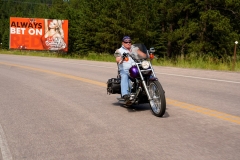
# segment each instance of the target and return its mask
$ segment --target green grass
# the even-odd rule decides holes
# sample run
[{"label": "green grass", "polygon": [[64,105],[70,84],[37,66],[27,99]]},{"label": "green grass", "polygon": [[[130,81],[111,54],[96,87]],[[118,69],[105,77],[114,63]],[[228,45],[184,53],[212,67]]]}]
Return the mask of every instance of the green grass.
[{"label": "green grass", "polygon": [[[225,60],[213,58],[209,56],[201,57],[195,56],[193,57],[185,57],[183,60],[181,57],[177,57],[177,58],[173,60],[171,59],[167,59],[161,58],[157,60],[154,60],[153,63],[155,65],[167,66],[183,68],[192,68],[199,69],[214,70],[229,71],[233,71],[233,65],[232,58],[228,57],[227,60]],[[235,67],[234,71],[240,71],[240,61],[237,61],[235,65]]]},{"label": "green grass", "polygon": [[[201,57],[194,55],[196,54],[192,54],[189,56],[184,58],[180,57],[175,58],[174,60],[165,58],[154,59],[152,62],[153,65],[160,66],[178,67],[181,68],[192,68],[201,69],[214,70],[229,71],[233,71],[233,66],[232,59],[231,57],[225,58],[228,60],[221,60],[213,58],[210,56]],[[77,59],[85,60],[100,61],[111,62],[115,62],[115,58],[113,55],[105,53],[89,53],[84,55],[80,55],[76,54],[69,55],[65,53],[48,52],[40,51],[30,51],[24,50],[26,51],[12,50],[0,50],[0,54],[4,54],[23,55],[31,56],[50,57],[56,57],[60,58]],[[235,65],[235,71],[239,72],[240,70],[240,62],[236,61],[238,62]]]}]

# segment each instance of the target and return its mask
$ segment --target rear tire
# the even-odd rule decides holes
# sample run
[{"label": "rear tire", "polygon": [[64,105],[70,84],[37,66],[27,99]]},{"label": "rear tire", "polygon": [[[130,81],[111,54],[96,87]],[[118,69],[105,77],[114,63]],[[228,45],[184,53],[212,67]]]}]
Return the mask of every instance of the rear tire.
[{"label": "rear tire", "polygon": [[149,94],[152,100],[149,102],[150,104],[151,109],[153,114],[158,117],[162,117],[165,113],[166,108],[166,104],[165,93],[159,81],[151,81],[149,84]]}]

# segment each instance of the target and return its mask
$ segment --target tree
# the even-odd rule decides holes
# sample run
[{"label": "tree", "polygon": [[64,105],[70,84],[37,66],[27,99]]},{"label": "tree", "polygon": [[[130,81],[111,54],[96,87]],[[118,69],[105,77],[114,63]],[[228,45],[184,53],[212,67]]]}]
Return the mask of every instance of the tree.
[{"label": "tree", "polygon": [[141,0],[136,1],[130,0],[123,1],[111,0],[73,0],[69,1],[57,0],[26,0],[22,1],[10,0],[2,0],[0,3],[0,39],[5,41],[8,36],[9,24],[9,17],[15,16],[44,18],[55,19],[67,19],[69,22],[69,50],[68,54],[86,54],[91,51],[99,53],[107,52],[112,53],[121,46],[121,39],[124,35],[128,35],[132,37],[134,43],[144,43],[148,48],[154,46],[157,50],[158,56],[173,58],[180,56],[183,58],[193,53],[197,53],[198,56],[211,55],[221,59],[232,55],[234,41],[239,39],[240,29],[239,30],[240,22],[240,2],[227,0],[147,0],[149,1]]}]

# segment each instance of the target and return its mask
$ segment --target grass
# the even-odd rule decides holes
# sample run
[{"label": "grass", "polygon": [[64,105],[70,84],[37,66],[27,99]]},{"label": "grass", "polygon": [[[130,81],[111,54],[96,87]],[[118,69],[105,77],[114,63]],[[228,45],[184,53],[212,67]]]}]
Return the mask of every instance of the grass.
[{"label": "grass", "polygon": [[[176,57],[175,59],[160,58],[152,60],[152,64],[158,66],[167,66],[171,67],[188,68],[203,69],[212,70],[229,71],[233,71],[233,66],[232,59],[231,57],[225,58],[228,60],[217,59],[210,56],[201,57],[194,55],[196,54],[192,54],[189,56],[184,58],[180,57]],[[56,57],[60,58],[77,59],[85,60],[100,61],[111,62],[115,62],[115,58],[113,55],[105,53],[89,53],[84,55],[80,55],[76,54],[68,55],[65,53],[49,52],[39,51],[30,51],[24,50],[26,51],[12,50],[0,50],[0,54],[4,54],[23,55],[31,56],[50,57]],[[234,71],[240,72],[240,62],[236,62]]]},{"label": "grass", "polygon": [[238,71],[239,73],[240,69],[240,61],[237,61],[235,65],[235,69],[233,70],[233,63],[231,58],[229,57],[228,56],[227,60],[218,59],[208,56],[203,57],[199,57],[195,56],[195,57],[188,58],[190,57],[186,57],[183,59],[180,57],[175,58],[177,59],[172,60],[162,58],[154,61],[153,62],[154,65],[169,66],[173,67],[188,68],[202,69],[211,70],[230,71]]}]

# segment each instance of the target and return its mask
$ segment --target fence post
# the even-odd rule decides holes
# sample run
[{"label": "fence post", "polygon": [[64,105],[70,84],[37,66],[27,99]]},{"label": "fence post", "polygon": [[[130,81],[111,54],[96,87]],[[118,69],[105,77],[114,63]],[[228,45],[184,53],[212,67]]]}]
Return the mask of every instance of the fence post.
[{"label": "fence post", "polygon": [[235,41],[234,54],[233,61],[233,65],[232,70],[234,71],[235,70],[236,56],[236,50],[238,42],[239,41]]}]

